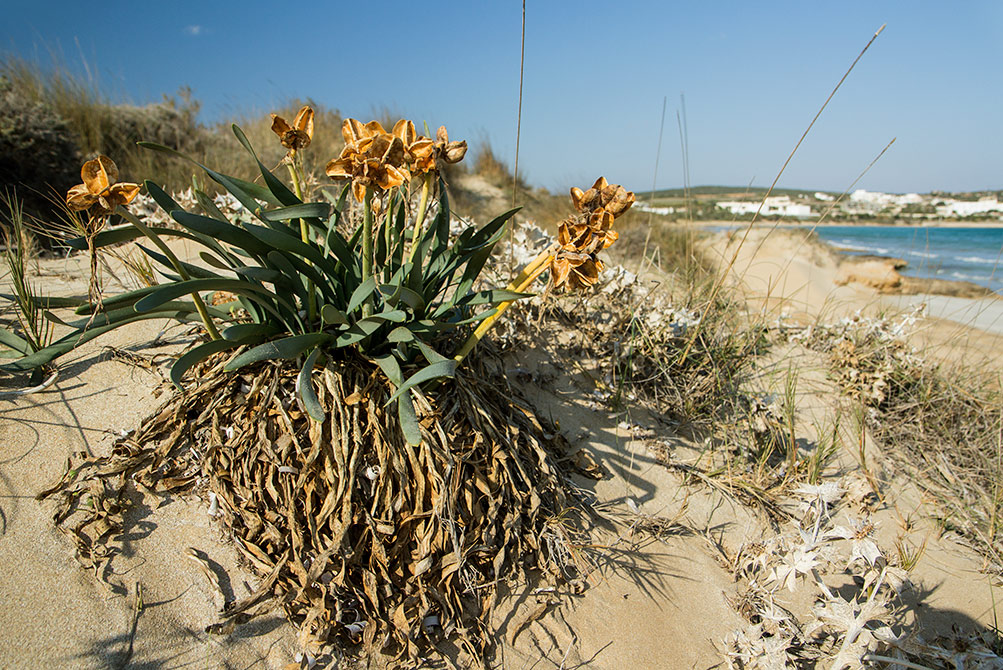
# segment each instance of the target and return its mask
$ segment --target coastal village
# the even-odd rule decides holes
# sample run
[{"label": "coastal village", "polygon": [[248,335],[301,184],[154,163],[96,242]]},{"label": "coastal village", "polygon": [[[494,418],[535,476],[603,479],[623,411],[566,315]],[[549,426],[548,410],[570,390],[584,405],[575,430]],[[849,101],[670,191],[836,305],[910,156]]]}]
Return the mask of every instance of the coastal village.
[{"label": "coastal village", "polygon": [[[749,219],[759,212],[759,218],[773,219],[816,220],[822,216],[830,220],[840,220],[912,223],[934,220],[1003,221],[1003,204],[998,193],[977,193],[951,194],[940,192],[895,194],[858,189],[846,194],[818,191],[788,191],[762,199],[763,189],[754,189],[743,192],[726,188],[706,187],[693,189],[687,193],[681,190],[655,192],[652,198],[641,198],[636,209],[663,216],[704,220],[727,218]],[[686,216],[692,208],[692,216]]]}]

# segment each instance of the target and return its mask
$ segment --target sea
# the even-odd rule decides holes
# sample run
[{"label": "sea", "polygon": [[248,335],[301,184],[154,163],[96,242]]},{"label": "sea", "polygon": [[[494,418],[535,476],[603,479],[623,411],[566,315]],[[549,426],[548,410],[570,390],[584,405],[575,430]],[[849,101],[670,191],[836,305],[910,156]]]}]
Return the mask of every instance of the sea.
[{"label": "sea", "polygon": [[1003,226],[990,228],[960,227],[882,226],[852,226],[822,225],[815,229],[820,239],[846,254],[855,255],[877,255],[901,258],[909,264],[899,272],[908,276],[968,281],[988,288],[1003,295]]}]

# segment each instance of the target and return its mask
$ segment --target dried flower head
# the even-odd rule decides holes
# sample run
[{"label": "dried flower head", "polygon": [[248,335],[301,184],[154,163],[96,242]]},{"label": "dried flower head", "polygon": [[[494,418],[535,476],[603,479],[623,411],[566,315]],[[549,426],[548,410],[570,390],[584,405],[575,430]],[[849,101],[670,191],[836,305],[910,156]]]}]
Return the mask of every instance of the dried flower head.
[{"label": "dried flower head", "polygon": [[306,148],[311,142],[314,129],[314,110],[308,106],[303,106],[297,114],[291,126],[284,118],[275,114],[271,114],[272,122],[271,130],[280,138],[281,145],[293,151]]},{"label": "dried flower head", "polygon": [[71,210],[78,211],[93,209],[93,214],[102,215],[111,213],[117,205],[127,205],[139,194],[140,185],[132,183],[117,183],[119,172],[114,162],[106,156],[101,155],[85,163],[80,171],[83,183],[73,187],[67,192],[66,203]]},{"label": "dried flower head", "polygon": [[608,183],[604,177],[599,177],[590,189],[583,191],[575,186],[571,190],[571,195],[574,206],[579,212],[589,214],[602,210],[610,213],[615,218],[626,212],[635,201],[634,193],[626,191],[622,186]]},{"label": "dried flower head", "polygon": [[437,131],[434,146],[437,161],[454,164],[462,160],[467,152],[467,145],[466,141],[449,141],[448,134],[445,126],[440,126]]},{"label": "dried flower head", "polygon": [[410,174],[404,166],[405,160],[405,147],[401,138],[386,131],[378,121],[372,121],[364,125],[356,119],[347,119],[343,122],[342,131],[346,145],[339,158],[329,162],[326,168],[326,174],[333,179],[352,179],[352,192],[358,202],[364,201],[366,187],[387,190],[399,186],[410,179]]},{"label": "dried flower head", "polygon": [[402,119],[397,122],[390,133],[401,140],[404,150],[405,162],[409,167],[412,174],[426,173],[435,169],[436,165],[435,147],[433,141],[429,138],[418,135],[413,121]]},{"label": "dried flower head", "polygon": [[598,280],[598,275],[604,268],[603,262],[590,254],[561,250],[553,258],[550,269],[555,289],[566,287],[572,290],[591,287]]},{"label": "dried flower head", "polygon": [[595,283],[604,265],[595,255],[612,245],[618,238],[618,233],[612,229],[614,219],[628,209],[634,201],[634,194],[625,190],[622,186],[609,183],[601,176],[587,192],[572,187],[571,195],[574,206],[580,213],[561,222],[558,226],[558,242],[560,249],[551,262],[551,273],[555,288],[566,286],[572,289],[589,287]]}]

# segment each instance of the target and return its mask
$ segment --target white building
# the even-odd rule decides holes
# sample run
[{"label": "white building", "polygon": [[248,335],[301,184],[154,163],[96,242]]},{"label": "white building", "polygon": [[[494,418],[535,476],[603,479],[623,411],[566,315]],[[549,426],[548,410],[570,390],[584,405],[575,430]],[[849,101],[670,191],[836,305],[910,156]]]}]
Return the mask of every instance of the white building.
[{"label": "white building", "polygon": [[951,199],[945,200],[943,204],[936,206],[937,215],[947,217],[964,217],[992,212],[1003,212],[1003,205],[994,197],[990,198],[986,197],[976,201],[960,201]]},{"label": "white building", "polygon": [[766,199],[761,208],[759,201],[720,201],[716,203],[717,206],[734,214],[755,214],[758,210],[761,216],[768,217],[781,217],[806,218],[814,216],[810,206],[805,204],[794,203],[789,196],[773,196]]},{"label": "white building", "polygon": [[666,216],[677,212],[676,208],[670,207],[654,207],[641,202],[637,202],[631,207],[636,211],[640,211],[652,213],[658,215]]}]

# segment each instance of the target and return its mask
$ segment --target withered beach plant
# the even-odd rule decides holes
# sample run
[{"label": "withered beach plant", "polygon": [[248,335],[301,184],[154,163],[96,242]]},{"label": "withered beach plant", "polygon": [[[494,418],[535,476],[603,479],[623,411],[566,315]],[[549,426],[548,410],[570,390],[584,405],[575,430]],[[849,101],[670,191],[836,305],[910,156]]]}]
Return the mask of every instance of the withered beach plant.
[{"label": "withered beach plant", "polygon": [[[555,259],[581,253],[592,268],[572,267],[557,288],[585,288],[603,266],[596,255],[617,239],[612,220],[630,206],[633,195],[600,179],[590,191],[571,193],[580,214],[560,225],[558,242],[525,267],[507,288],[483,288],[481,274],[515,209],[455,234],[441,167],[464,158],[466,143],[451,141],[442,127],[434,139],[418,136],[413,123],[402,119],[388,132],[379,122],[344,121],[345,150],[327,165],[327,174],[345,187],[325,193],[326,201],[305,201],[295,158],[312,140],[311,112],[305,107],[291,125],[277,116],[272,127],[287,153],[292,189],[261,162],[241,129],[232,131],[256,164],[262,181],[250,182],[195,164],[246,209],[239,220],[228,219],[196,183],[193,189],[200,211],[188,211],[160,186],[147,180],[144,188],[178,227],[153,227],[124,207],[140,187],[118,184],[109,160],[91,166],[73,201],[98,218],[114,212],[128,223],[108,228],[103,218],[69,244],[89,251],[134,240],[163,278],[160,283],[81,304],[67,335],[2,367],[16,372],[46,365],[79,344],[128,322],[153,317],[203,324],[205,331],[172,365],[169,377],[179,389],[132,434],[118,441],[111,455],[82,461],[43,496],[58,495],[57,524],[83,514],[74,534],[81,560],[101,575],[122,518],[123,488],[138,480],[153,490],[171,491],[204,481],[216,497],[221,518],[250,566],[264,578],[258,592],[221,612],[228,622],[261,609],[274,594],[308,640],[365,643],[416,664],[441,636],[453,636],[472,656],[484,658],[492,644],[490,620],[497,584],[516,577],[576,582],[585,576],[558,545],[587,530],[587,513],[569,488],[560,433],[543,423],[508,384],[501,365],[489,355],[467,357],[510,302],[527,296],[535,281],[547,270],[557,282]],[[181,238],[198,249],[199,264],[179,259],[165,239]],[[567,531],[558,540],[548,535],[548,520],[559,517]],[[185,158],[168,147],[144,143],[147,148]],[[362,223],[349,213],[361,203]]]}]

